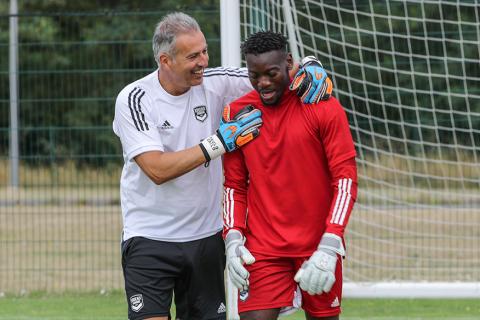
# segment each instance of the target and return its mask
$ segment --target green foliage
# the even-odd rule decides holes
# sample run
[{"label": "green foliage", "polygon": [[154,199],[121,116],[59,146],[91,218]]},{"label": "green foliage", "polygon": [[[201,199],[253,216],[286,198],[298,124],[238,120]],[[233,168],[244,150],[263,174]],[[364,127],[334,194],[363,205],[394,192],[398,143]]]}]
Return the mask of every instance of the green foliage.
[{"label": "green foliage", "polygon": [[[337,88],[334,92],[349,112],[352,122],[355,113],[357,130],[354,137],[368,148],[393,149],[403,153],[429,152],[427,144],[404,143],[406,139],[435,143],[447,143],[455,138],[460,143],[470,146],[479,144],[480,135],[471,133],[471,128],[480,128],[480,110],[478,80],[480,72],[476,11],[456,6],[409,2],[405,4],[394,2],[342,2],[343,11],[336,8],[337,1],[327,0],[324,7],[310,5],[310,16],[324,17],[329,24],[297,14],[299,28],[315,30],[315,37],[305,35],[302,41],[306,50],[304,54],[316,54],[330,72]],[[151,49],[151,38],[155,25],[164,14],[177,10],[185,11],[197,18],[209,42],[210,66],[218,66],[220,62],[220,25],[219,0],[134,0],[95,0],[78,1],[56,0],[19,0],[20,134],[22,155],[45,157],[58,150],[66,150],[73,156],[88,154],[93,150],[92,139],[101,136],[101,146],[94,146],[108,153],[121,151],[118,140],[111,131],[87,132],[81,128],[100,127],[105,128],[111,125],[116,94],[127,84],[143,76],[156,68]],[[9,113],[8,59],[0,59],[0,128],[8,133]],[[8,57],[8,1],[0,1],[0,57]],[[75,137],[75,144],[43,133],[46,128],[51,128],[62,137]],[[0,155],[8,152],[8,138],[4,134],[0,143]],[[369,14],[355,14],[362,11],[376,13],[374,18]],[[409,18],[388,20],[388,16]],[[459,20],[459,23],[445,23],[445,20]],[[464,41],[445,41],[444,34],[450,39]],[[401,35],[392,38],[389,33]]]},{"label": "green foliage", "polygon": [[[299,25],[308,30],[315,30],[316,38],[306,34],[302,40],[305,47],[316,48],[327,70],[331,71],[337,90],[336,95],[345,107],[350,110],[351,124],[355,113],[358,128],[356,141],[362,141],[370,149],[382,149],[407,154],[427,153],[429,146],[422,143],[452,143],[456,137],[459,144],[470,146],[478,144],[474,139],[480,139],[479,134],[472,135],[470,130],[480,127],[480,117],[473,115],[480,112],[478,77],[480,73],[478,34],[473,28],[478,19],[475,10],[462,10],[461,15],[457,7],[449,4],[379,1],[371,3],[357,1],[342,3],[342,9],[310,5],[310,16],[321,17],[318,22],[299,15]],[[335,8],[336,2],[327,0]],[[419,142],[406,144],[406,140]],[[312,51],[304,54],[316,54]],[[461,39],[468,41],[460,43]]]},{"label": "green foliage", "polygon": [[[19,72],[20,102],[19,110],[21,155],[27,159],[34,157],[48,161],[54,153],[57,159],[68,154],[80,163],[89,163],[94,151],[100,154],[115,154],[120,158],[121,150],[118,140],[111,130],[116,95],[127,84],[151,72],[157,67],[152,55],[151,40],[156,23],[166,13],[177,10],[185,11],[197,19],[207,38],[211,56],[211,66],[218,65],[220,60],[219,0],[196,1],[135,1],[119,0],[77,1],[55,0],[31,1],[19,0]],[[0,59],[0,128],[9,128],[9,114],[8,59]],[[4,15],[0,21],[0,54],[8,57],[8,16]],[[0,143],[0,154],[7,152],[8,143]],[[0,12],[9,12],[5,2],[0,3]]]}]

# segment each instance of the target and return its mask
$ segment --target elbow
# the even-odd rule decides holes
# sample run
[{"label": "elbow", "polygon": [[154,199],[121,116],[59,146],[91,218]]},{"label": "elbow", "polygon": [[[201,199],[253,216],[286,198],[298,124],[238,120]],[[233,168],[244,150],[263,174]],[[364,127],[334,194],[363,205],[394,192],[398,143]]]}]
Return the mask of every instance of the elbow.
[{"label": "elbow", "polygon": [[151,151],[153,152],[147,152],[135,157],[135,161],[146,176],[156,185],[160,185],[174,178],[175,173],[172,167],[164,163],[163,158],[163,152]]},{"label": "elbow", "polygon": [[172,179],[166,177],[160,176],[156,176],[154,177],[150,177],[151,181],[156,185],[161,185],[166,182]]},{"label": "elbow", "polygon": [[151,180],[154,184],[158,186],[163,184],[163,183],[167,181],[168,180],[162,179],[151,179]]},{"label": "elbow", "polygon": [[171,180],[173,178],[162,172],[150,172],[146,174],[152,182],[156,185],[161,185]]}]

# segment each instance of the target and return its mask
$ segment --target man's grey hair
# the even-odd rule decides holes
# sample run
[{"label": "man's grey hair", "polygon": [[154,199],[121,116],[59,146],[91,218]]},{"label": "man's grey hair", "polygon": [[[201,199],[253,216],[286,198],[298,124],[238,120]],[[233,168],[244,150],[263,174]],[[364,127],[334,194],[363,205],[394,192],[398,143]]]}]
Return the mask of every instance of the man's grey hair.
[{"label": "man's grey hair", "polygon": [[181,12],[175,12],[164,16],[157,25],[155,31],[152,42],[154,58],[159,66],[159,56],[164,53],[174,56],[175,54],[175,45],[176,39],[179,34],[188,33],[195,31],[201,31],[197,22],[193,17]]}]

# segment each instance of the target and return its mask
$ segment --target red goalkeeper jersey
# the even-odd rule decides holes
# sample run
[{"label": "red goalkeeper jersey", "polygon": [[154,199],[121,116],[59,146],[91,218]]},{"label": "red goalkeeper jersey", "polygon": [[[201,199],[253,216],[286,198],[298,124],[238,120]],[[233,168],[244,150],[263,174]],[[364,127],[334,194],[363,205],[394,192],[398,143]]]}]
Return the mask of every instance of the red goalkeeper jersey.
[{"label": "red goalkeeper jersey", "polygon": [[273,106],[264,106],[257,92],[253,91],[230,104],[232,117],[246,105],[251,104],[262,111],[263,125],[257,138],[240,149],[224,155],[224,233],[231,228],[239,229],[246,237],[246,246],[251,252],[277,256],[308,256],[316,249],[324,231],[343,236],[356,197],[357,183],[354,146],[345,112],[339,102],[334,97],[314,105],[303,105],[295,93],[286,89],[280,104]]}]

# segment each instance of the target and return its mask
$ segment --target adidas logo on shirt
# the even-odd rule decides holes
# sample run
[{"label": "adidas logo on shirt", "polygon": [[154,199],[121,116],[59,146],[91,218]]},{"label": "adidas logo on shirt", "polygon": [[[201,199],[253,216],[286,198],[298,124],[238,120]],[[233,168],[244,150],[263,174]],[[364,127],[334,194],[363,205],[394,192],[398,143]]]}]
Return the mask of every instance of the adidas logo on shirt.
[{"label": "adidas logo on shirt", "polygon": [[173,129],[173,125],[172,127],[171,124],[167,121],[169,120],[164,120],[166,121],[162,124],[161,129]]},{"label": "adidas logo on shirt", "polygon": [[222,302],[219,307],[217,311],[218,314],[223,313],[227,312],[226,311],[226,307],[224,303]]}]

